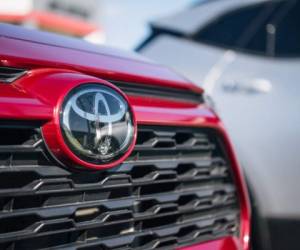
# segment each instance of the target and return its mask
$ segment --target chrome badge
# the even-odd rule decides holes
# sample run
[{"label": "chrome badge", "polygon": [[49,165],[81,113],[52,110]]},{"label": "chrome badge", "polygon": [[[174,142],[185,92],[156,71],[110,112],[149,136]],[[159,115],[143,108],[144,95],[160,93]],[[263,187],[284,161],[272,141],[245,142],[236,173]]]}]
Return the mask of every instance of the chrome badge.
[{"label": "chrome badge", "polygon": [[66,143],[73,153],[82,160],[94,164],[105,164],[110,163],[119,159],[127,152],[132,145],[134,136],[135,129],[132,111],[126,99],[116,90],[106,85],[94,84],[86,84],[72,90],[63,103],[60,115],[60,120],[62,133]]}]

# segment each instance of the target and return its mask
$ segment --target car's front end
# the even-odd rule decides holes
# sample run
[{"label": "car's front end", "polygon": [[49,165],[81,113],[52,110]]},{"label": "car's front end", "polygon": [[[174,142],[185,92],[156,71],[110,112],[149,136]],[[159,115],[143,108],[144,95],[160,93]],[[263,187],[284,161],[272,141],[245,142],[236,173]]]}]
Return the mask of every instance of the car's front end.
[{"label": "car's front end", "polygon": [[186,80],[163,67],[134,57],[129,57],[107,49],[97,50],[94,46],[41,33],[3,25],[0,30],[0,229],[0,249],[10,250],[23,249],[193,249],[248,249],[250,212],[245,184],[228,137],[218,117],[203,101],[202,91]]}]

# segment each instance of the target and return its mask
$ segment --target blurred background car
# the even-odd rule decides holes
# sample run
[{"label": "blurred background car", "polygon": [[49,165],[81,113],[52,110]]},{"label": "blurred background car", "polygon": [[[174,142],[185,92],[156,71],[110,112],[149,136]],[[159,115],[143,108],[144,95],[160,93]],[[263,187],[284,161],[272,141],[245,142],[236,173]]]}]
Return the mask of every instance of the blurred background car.
[{"label": "blurred background car", "polygon": [[299,198],[300,182],[300,157],[298,152],[300,147],[300,118],[299,113],[300,101],[299,97],[300,87],[300,2],[296,1],[239,0],[217,0],[202,2],[176,14],[151,22],[152,34],[136,49],[143,55],[167,65],[191,79],[205,89],[207,94],[213,98],[216,107],[233,139],[242,164],[245,170],[253,200],[254,225],[253,236],[254,249],[299,249],[300,219],[300,202]]}]

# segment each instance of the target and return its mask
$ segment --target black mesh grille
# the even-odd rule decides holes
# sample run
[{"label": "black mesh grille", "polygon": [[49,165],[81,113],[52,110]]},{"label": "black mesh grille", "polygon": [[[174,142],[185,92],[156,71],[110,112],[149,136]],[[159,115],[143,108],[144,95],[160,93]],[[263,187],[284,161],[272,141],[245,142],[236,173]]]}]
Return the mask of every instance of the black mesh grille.
[{"label": "black mesh grille", "polygon": [[198,103],[202,103],[204,102],[202,93],[197,93],[190,90],[174,89],[173,89],[166,87],[158,86],[160,87],[155,87],[155,86],[138,83],[130,83],[111,80],[108,80],[112,83],[118,87],[125,93],[128,95],[144,96],[148,97],[150,96],[155,98],[159,97],[160,98],[180,101]]},{"label": "black mesh grille", "polygon": [[239,226],[239,210],[235,188],[222,144],[213,130],[196,128],[181,128],[157,126],[139,126],[138,131],[138,140],[134,151],[127,161],[118,167],[107,171],[92,172],[63,169],[47,156],[40,136],[39,125],[31,124],[21,127],[5,124],[0,129],[0,249],[10,250],[21,249],[82,249],[86,250],[99,249],[170,249],[230,235],[237,235]]}]

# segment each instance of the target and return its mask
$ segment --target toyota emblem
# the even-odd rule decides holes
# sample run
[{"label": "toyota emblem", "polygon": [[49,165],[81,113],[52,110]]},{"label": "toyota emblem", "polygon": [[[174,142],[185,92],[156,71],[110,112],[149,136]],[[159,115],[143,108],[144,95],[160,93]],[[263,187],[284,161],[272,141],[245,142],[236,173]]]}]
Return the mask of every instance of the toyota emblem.
[{"label": "toyota emblem", "polygon": [[110,163],[119,159],[126,153],[132,144],[135,131],[134,121],[132,111],[127,101],[123,95],[116,90],[106,85],[92,84],[85,84],[75,88],[68,94],[63,103],[60,113],[60,121],[62,133],[66,143],[73,153],[82,160],[90,163],[100,165]]}]

